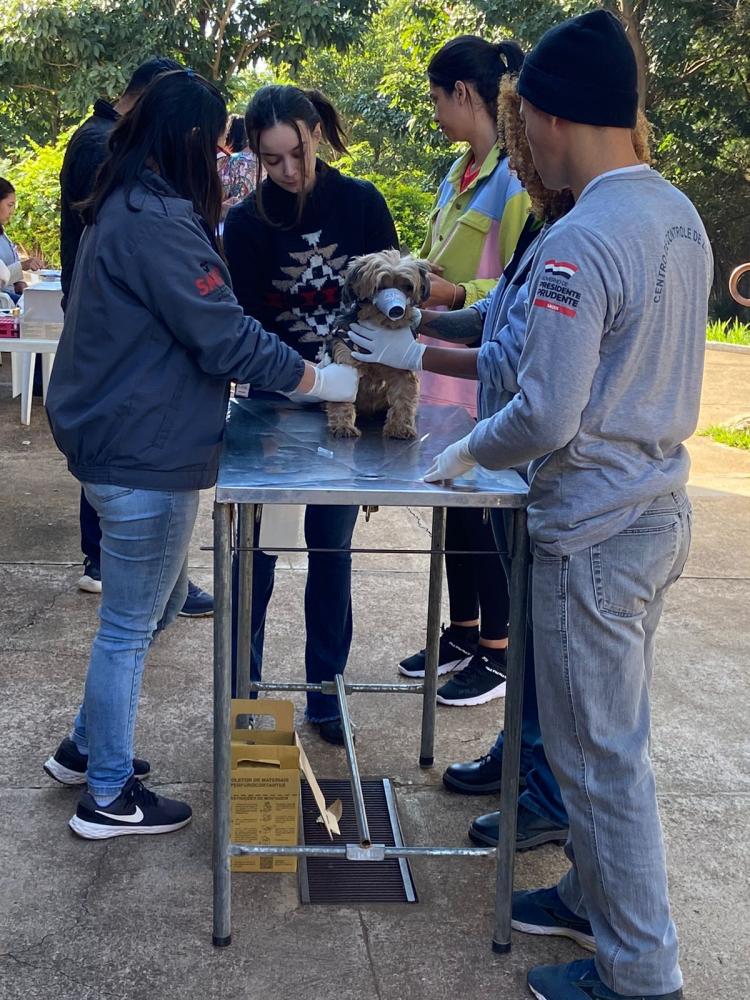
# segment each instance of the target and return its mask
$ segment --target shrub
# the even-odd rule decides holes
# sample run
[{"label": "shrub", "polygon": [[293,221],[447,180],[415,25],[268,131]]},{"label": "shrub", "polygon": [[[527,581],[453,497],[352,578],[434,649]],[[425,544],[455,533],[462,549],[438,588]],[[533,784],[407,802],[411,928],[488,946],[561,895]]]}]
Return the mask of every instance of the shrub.
[{"label": "shrub", "polygon": [[12,183],[16,190],[18,208],[8,228],[9,237],[22,249],[24,254],[40,256],[47,266],[59,266],[60,258],[59,239],[60,199],[59,176],[65,149],[75,128],[60,134],[55,144],[43,146],[30,140],[29,147],[0,163],[0,173]]},{"label": "shrub", "polygon": [[707,330],[707,339],[710,341],[744,345],[750,346],[750,325],[742,323],[735,317],[732,321],[726,320],[719,320],[708,323]]}]

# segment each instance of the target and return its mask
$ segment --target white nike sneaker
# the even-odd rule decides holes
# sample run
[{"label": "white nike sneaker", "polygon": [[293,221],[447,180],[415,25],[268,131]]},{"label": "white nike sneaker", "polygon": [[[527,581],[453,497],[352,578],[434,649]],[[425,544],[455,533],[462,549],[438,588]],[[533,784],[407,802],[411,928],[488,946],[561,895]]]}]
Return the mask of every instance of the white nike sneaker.
[{"label": "white nike sneaker", "polygon": [[185,826],[192,819],[192,809],[188,804],[157,795],[144,787],[134,775],[129,780],[115,800],[106,806],[99,806],[88,791],[82,794],[75,814],[69,822],[71,829],[84,839],[101,839],[134,834],[161,834],[175,831]]}]

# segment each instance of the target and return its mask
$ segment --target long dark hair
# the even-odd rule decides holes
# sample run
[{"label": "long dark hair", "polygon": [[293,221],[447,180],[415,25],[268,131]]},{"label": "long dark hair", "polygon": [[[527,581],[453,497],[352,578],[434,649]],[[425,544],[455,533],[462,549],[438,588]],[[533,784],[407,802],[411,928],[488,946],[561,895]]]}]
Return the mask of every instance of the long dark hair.
[{"label": "long dark hair", "polygon": [[241,152],[247,145],[247,138],[244,119],[242,115],[232,114],[229,118],[227,127],[225,144],[227,149],[232,153]]},{"label": "long dark hair", "polygon": [[[263,205],[262,194],[262,165],[260,155],[260,137],[262,132],[279,124],[289,125],[296,132],[300,147],[305,147],[298,123],[303,122],[311,132],[320,123],[323,140],[339,155],[346,154],[345,135],[338,113],[330,101],[321,93],[315,89],[304,90],[292,85],[266,85],[257,91],[248,105],[245,115],[245,124],[249,146],[257,156],[256,203],[261,217],[270,222]],[[306,195],[301,190],[298,195],[296,222],[300,221],[304,207]]]},{"label": "long dark hair", "polygon": [[222,191],[216,167],[216,147],[226,123],[226,105],[219,91],[208,81],[191,70],[176,70],[159,75],[148,86],[132,110],[125,114],[112,131],[109,142],[110,155],[100,170],[91,196],[80,207],[85,224],[94,224],[103,203],[113,190],[122,186],[128,196],[136,183],[145,181],[148,170],[156,171],[177,195],[190,201],[213,235],[217,229],[221,213]]},{"label": "long dark hair", "polygon": [[497,104],[500,81],[505,74],[518,74],[525,58],[521,48],[513,39],[497,43],[491,43],[477,36],[463,35],[450,40],[433,55],[427,67],[427,74],[431,83],[452,94],[456,84],[459,80],[473,85],[494,121],[497,115]]}]

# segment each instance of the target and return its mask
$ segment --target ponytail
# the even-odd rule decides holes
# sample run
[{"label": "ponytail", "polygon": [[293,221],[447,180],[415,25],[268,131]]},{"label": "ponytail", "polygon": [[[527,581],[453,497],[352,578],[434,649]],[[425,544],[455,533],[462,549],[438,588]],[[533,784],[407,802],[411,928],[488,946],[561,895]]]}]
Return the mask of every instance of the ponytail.
[{"label": "ponytail", "polygon": [[516,75],[520,72],[524,59],[524,54],[519,44],[513,40],[505,40],[493,46],[496,51],[503,70],[501,76],[505,74]]},{"label": "ponytail", "polygon": [[345,143],[346,137],[338,113],[333,105],[320,91],[313,89],[302,91],[317,114],[321,127],[322,137],[331,148],[340,155],[345,155],[348,151]]}]

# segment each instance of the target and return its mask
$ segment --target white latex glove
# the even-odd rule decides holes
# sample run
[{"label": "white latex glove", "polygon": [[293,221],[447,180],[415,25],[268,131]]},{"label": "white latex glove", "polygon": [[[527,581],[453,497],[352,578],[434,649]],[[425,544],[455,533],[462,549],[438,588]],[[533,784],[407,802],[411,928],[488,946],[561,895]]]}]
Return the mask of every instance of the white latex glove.
[{"label": "white latex glove", "polygon": [[315,366],[315,381],[310,391],[305,395],[327,401],[338,402],[354,402],[357,395],[359,376],[359,371],[352,366],[333,363],[322,367]]},{"label": "white latex glove", "polygon": [[393,329],[386,329],[377,325],[363,322],[351,324],[348,336],[354,344],[364,350],[351,353],[354,359],[361,362],[379,363],[398,369],[416,371],[421,369],[425,346],[415,342],[410,326]]},{"label": "white latex glove", "polygon": [[437,482],[459,478],[467,473],[478,464],[469,449],[470,434],[463,438],[448,447],[435,458],[432,465],[422,478],[424,482]]}]

